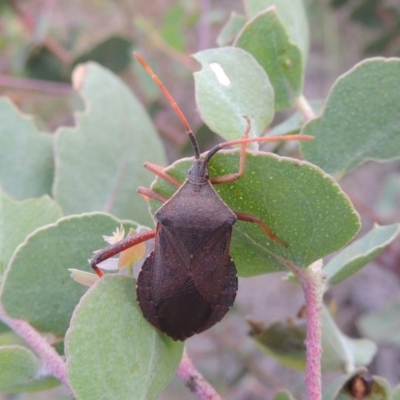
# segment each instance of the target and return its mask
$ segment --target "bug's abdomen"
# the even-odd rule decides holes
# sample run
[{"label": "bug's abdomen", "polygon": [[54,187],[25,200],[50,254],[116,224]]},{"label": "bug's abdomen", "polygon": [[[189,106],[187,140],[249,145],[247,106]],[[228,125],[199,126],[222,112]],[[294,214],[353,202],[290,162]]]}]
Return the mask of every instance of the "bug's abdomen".
[{"label": "bug's abdomen", "polygon": [[176,340],[184,340],[196,333],[198,333],[200,328],[204,326],[212,313],[211,306],[201,295],[195,286],[193,279],[189,277],[185,283],[173,294],[162,301],[156,306],[160,327],[160,329]]},{"label": "bug's abdomen", "polygon": [[139,275],[137,282],[137,298],[141,309],[146,319],[154,326],[161,331],[165,333],[175,340],[184,340],[189,337],[208,329],[220,321],[233,305],[238,287],[238,283],[235,266],[231,258],[228,263],[228,267],[224,276],[222,289],[216,302],[211,302],[202,295],[196,286],[195,282],[191,276],[187,276],[187,279],[169,295],[161,299],[155,300],[153,280],[154,262],[154,252],[152,252],[146,260]]}]

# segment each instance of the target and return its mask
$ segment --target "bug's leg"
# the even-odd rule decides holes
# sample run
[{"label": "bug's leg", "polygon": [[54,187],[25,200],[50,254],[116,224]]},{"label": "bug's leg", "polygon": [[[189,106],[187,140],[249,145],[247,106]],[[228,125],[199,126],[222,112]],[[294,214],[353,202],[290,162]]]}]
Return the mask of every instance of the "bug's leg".
[{"label": "bug's leg", "polygon": [[[212,178],[210,180],[212,184],[228,183],[232,182],[240,178],[243,174],[245,169],[246,153],[246,141],[241,144],[240,156],[239,167],[239,171],[235,173],[229,174],[223,176]],[[248,139],[251,128],[251,121],[246,115],[244,118],[246,119],[248,124],[244,133],[242,139]]]},{"label": "bug's leg", "polygon": [[243,213],[239,212],[234,212],[239,220],[249,222],[258,223],[267,235],[273,240],[277,242],[283,246],[284,247],[289,247],[289,244],[288,244],[275,235],[265,223],[259,218],[250,214]]},{"label": "bug's leg", "polygon": [[168,199],[168,198],[158,193],[146,188],[142,187],[138,187],[137,192],[143,196],[146,200],[149,198],[155,199],[156,200],[162,203],[165,203]]},{"label": "bug's leg", "polygon": [[156,234],[156,230],[152,230],[150,231],[144,232],[133,236],[129,236],[118,242],[114,244],[110,245],[103,249],[95,253],[92,258],[90,264],[93,269],[99,277],[105,275],[97,265],[103,261],[125,250],[138,244],[148,240],[154,238]]},{"label": "bug's leg", "polygon": [[300,141],[304,141],[313,140],[315,137],[308,135],[297,135],[277,136],[255,137],[249,138],[249,134],[251,129],[251,122],[248,116],[244,116],[247,122],[247,126],[244,134],[242,138],[240,139],[225,142],[217,145],[210,150],[205,157],[205,161],[208,162],[213,155],[220,150],[226,147],[240,144],[241,146],[239,169],[238,172],[210,179],[211,183],[215,184],[224,183],[229,183],[235,181],[241,177],[244,173],[245,169],[246,157],[246,147],[247,143],[258,142],[258,143],[274,141],[291,141],[295,140]]},{"label": "bug's leg", "polygon": [[144,162],[144,167],[166,181],[174,186],[179,187],[181,186],[181,183],[171,176],[165,172],[163,167],[157,165],[149,162]]}]

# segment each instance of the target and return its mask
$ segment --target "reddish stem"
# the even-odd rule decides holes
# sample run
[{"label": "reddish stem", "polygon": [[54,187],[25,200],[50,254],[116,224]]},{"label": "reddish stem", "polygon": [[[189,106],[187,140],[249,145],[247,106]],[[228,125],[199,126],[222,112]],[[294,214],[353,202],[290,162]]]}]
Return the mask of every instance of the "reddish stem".
[{"label": "reddish stem", "polygon": [[306,343],[306,381],[308,400],[321,400],[322,396],[321,383],[321,360],[322,348],[321,344],[322,330],[321,314],[322,310],[323,286],[322,261],[317,261],[305,269],[297,269],[296,274],[303,288],[306,302],[307,314],[307,331],[305,345]]},{"label": "reddish stem", "polygon": [[191,360],[188,356],[185,348],[179,367],[178,366],[177,375],[183,382],[195,395],[199,400],[223,400],[215,390],[196,369]]},{"label": "reddish stem", "polygon": [[0,304],[0,320],[6,324],[26,342],[41,359],[42,363],[42,376],[47,376],[52,375],[61,381],[69,391],[71,391],[68,380],[67,380],[66,365],[63,359],[41,334],[37,331],[26,321],[12,318],[6,314],[4,309]]}]

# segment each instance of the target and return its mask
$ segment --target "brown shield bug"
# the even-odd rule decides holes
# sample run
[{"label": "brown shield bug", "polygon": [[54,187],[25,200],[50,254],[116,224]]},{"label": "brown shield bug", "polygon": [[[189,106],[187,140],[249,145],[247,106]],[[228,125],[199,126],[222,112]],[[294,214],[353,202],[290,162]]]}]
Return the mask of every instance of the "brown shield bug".
[{"label": "brown shield bug", "polygon": [[[144,316],[151,324],[175,340],[184,340],[211,327],[222,319],[234,302],[238,287],[238,283],[235,265],[229,254],[229,250],[233,224],[238,220],[257,223],[271,239],[286,247],[286,243],[275,235],[262,220],[255,216],[231,210],[213,188],[213,184],[228,183],[238,179],[244,174],[247,143],[280,140],[312,140],[312,136],[300,135],[276,137],[248,138],[251,127],[250,119],[245,117],[248,124],[243,138],[219,144],[201,156],[197,142],[186,119],[176,103],[165,87],[140,55],[134,54],[137,59],[157,84],[169,101],[182,122],[191,141],[194,153],[194,160],[184,183],[178,182],[166,173],[163,168],[146,162],[145,167],[178,188],[175,194],[169,199],[149,189],[138,187],[138,193],[163,203],[156,213],[157,224],[156,229],[126,238],[96,253],[91,260],[91,266],[99,276],[103,275],[97,264],[124,250],[154,237],[154,249],[145,260],[137,280],[137,299]],[[212,156],[223,148],[239,143],[241,147],[239,172],[211,179],[208,174],[208,164]]]}]

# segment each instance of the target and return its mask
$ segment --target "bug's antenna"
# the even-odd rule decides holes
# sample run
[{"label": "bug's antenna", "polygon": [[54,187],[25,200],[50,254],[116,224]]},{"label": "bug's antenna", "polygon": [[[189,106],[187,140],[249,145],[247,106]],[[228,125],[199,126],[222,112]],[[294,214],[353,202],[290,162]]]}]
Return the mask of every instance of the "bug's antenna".
[{"label": "bug's antenna", "polygon": [[182,123],[191,142],[194,152],[195,159],[200,159],[200,153],[198,144],[188,122],[177,104],[172,96],[166,88],[158,77],[144,59],[137,52],[133,52],[135,57],[143,67],[157,85],[168,100],[172,107],[175,111]]}]

